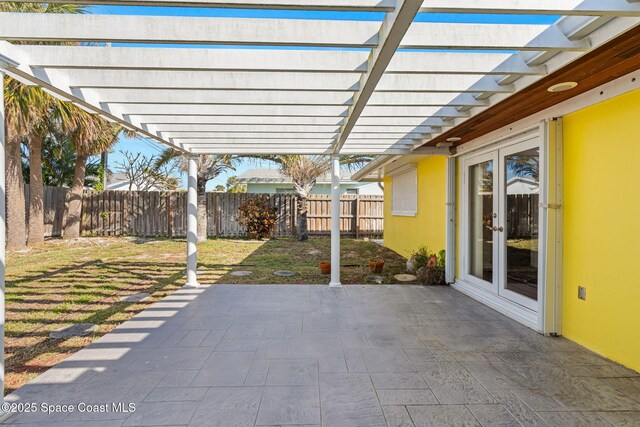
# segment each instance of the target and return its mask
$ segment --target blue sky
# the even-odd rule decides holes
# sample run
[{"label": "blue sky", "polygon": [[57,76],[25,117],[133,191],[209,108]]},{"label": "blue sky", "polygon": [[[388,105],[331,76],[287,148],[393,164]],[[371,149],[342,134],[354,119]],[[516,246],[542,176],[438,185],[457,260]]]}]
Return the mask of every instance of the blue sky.
[{"label": "blue sky", "polygon": [[[128,6],[91,6],[90,13],[101,14],[144,15],[165,16],[231,17],[248,18],[295,19],[350,20],[383,21],[384,13],[301,11],[271,10],[225,9],[195,8],[151,7]],[[426,14],[422,13],[417,16],[416,21],[423,22],[478,23],[498,24],[502,23],[521,24],[550,24],[556,21],[558,17],[552,16],[502,15],[450,14]],[[141,152],[147,155],[157,155],[164,149],[163,145],[150,140],[132,140],[123,136],[118,142],[109,158],[110,169],[114,169],[115,165],[123,156],[119,153],[123,150],[135,152]],[[259,162],[251,161],[242,163],[235,171],[228,172],[209,182],[207,188],[212,189],[219,184],[225,184],[229,176],[238,175],[251,168],[258,167],[277,167],[269,162]],[[188,47],[201,48],[226,48],[223,46],[205,46],[197,45]],[[170,45],[152,45],[156,47],[173,47]],[[183,187],[185,181],[183,176]]]}]

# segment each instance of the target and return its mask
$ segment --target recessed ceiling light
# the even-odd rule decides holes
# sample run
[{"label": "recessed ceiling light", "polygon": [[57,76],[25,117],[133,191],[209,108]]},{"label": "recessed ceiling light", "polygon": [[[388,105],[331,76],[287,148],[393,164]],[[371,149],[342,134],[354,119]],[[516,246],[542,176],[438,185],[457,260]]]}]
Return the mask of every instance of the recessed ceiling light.
[{"label": "recessed ceiling light", "polygon": [[454,143],[457,142],[461,141],[462,138],[458,137],[450,137],[449,139],[448,137],[446,141]]},{"label": "recessed ceiling light", "polygon": [[578,84],[577,82],[569,81],[571,82],[564,82],[553,85],[548,88],[548,92],[550,92],[554,93],[567,91],[572,89],[579,85]]}]

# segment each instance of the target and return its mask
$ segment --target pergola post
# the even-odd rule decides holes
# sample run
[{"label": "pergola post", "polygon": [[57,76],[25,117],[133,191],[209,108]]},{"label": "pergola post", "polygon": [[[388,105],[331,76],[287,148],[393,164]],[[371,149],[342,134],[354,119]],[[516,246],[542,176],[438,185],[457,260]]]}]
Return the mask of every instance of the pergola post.
[{"label": "pergola post", "polygon": [[197,156],[191,155],[188,160],[188,176],[187,205],[187,260],[186,273],[187,279],[185,287],[195,288],[200,286],[197,280]]},{"label": "pergola post", "polygon": [[340,274],[340,160],[339,155],[331,155],[331,172],[332,176],[331,193],[331,274],[330,287],[341,287]]},{"label": "pergola post", "polygon": [[[0,390],[2,394],[2,401],[4,402],[5,359],[4,357],[5,315],[5,282],[6,260],[6,208],[5,163],[5,147],[6,143],[5,136],[5,121],[4,96],[0,102],[0,319],[2,326],[0,333]],[[4,95],[4,71],[0,67],[0,94]]]}]

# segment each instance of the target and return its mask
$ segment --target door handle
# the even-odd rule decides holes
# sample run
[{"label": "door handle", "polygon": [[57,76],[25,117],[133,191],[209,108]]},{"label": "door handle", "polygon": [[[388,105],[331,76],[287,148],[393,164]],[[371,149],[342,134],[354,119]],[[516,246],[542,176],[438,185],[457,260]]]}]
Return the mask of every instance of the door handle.
[{"label": "door handle", "polygon": [[501,227],[499,227],[498,226],[497,231],[502,232],[504,231],[504,229],[501,225]]},{"label": "door handle", "polygon": [[496,232],[499,231],[499,230],[497,226],[493,226],[492,229],[492,231]]}]

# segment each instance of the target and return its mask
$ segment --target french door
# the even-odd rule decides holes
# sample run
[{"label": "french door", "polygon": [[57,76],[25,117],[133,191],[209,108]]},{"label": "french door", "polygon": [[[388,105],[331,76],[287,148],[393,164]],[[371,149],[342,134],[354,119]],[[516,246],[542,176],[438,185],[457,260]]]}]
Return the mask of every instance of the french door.
[{"label": "french door", "polygon": [[463,278],[468,282],[488,292],[533,311],[538,312],[539,263],[538,232],[539,227],[540,161],[540,145],[538,137],[530,140],[466,159],[464,163],[465,200],[464,211],[465,230],[463,234],[465,253],[463,267]]}]

